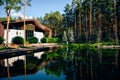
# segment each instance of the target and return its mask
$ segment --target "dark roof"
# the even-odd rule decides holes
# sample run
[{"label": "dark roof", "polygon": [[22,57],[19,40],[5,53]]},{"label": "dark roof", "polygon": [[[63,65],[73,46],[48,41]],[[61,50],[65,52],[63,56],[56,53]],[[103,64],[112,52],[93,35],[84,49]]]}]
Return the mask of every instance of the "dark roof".
[{"label": "dark roof", "polygon": [[[48,32],[52,30],[46,26],[42,24],[38,21],[34,19],[27,19],[25,20],[26,24],[29,23],[30,23],[34,24],[36,28],[43,32]],[[11,21],[10,24],[15,24],[20,23],[24,24],[24,20],[17,20],[15,21]],[[5,25],[7,24],[7,21],[4,21],[0,22],[1,23]]]}]

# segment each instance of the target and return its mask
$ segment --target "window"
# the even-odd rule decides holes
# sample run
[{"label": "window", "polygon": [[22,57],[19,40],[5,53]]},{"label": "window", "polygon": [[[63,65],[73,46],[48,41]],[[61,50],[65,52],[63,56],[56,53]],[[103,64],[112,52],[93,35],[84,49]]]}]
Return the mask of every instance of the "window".
[{"label": "window", "polygon": [[26,30],[26,40],[27,40],[31,37],[33,36],[34,31],[32,30]]}]

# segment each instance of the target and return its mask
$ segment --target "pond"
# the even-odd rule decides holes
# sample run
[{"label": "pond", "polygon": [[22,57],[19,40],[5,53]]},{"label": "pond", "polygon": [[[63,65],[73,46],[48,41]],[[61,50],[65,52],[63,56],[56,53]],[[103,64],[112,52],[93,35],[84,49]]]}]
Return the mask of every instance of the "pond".
[{"label": "pond", "polygon": [[0,59],[0,80],[120,80],[120,75],[119,77],[120,71],[120,50],[118,49],[93,49],[87,48],[89,49],[83,48],[85,49],[77,48],[61,48],[51,51],[47,51],[41,52],[31,53],[24,55],[15,56],[10,58],[4,59]]}]

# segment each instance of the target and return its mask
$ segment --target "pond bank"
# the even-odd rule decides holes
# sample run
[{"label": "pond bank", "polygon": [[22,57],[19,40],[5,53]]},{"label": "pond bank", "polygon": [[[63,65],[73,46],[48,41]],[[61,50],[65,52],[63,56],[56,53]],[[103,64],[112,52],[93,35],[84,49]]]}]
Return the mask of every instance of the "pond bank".
[{"label": "pond bank", "polygon": [[111,49],[115,48],[120,49],[120,45],[111,45],[110,46],[108,45],[99,46],[98,44],[97,48],[107,49]]},{"label": "pond bank", "polygon": [[86,44],[88,43],[84,44],[78,44],[74,43],[76,44],[72,43],[74,44],[62,44],[61,47],[65,47],[76,48],[84,48],[97,49],[120,49],[120,45],[107,45],[95,43],[96,44],[88,44],[90,43]]}]

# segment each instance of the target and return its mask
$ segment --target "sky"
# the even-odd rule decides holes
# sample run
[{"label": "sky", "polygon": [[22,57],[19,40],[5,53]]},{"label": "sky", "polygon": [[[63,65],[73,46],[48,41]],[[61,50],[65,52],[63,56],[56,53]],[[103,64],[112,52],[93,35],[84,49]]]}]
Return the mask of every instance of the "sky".
[{"label": "sky", "polygon": [[[71,4],[72,2],[72,0],[32,0],[31,3],[32,6],[30,7],[31,6],[26,6],[26,18],[31,18],[36,17],[34,18],[39,17],[44,17],[46,13],[48,13],[58,11],[62,14],[65,12],[62,10],[66,9],[64,8],[68,2],[68,4]],[[24,9],[23,5],[22,8],[19,12],[15,12],[13,9],[11,12],[11,16],[14,17],[19,17],[17,16],[23,17],[24,12],[23,8]],[[4,8],[0,6],[0,17],[6,17],[6,15],[4,11]]]}]

